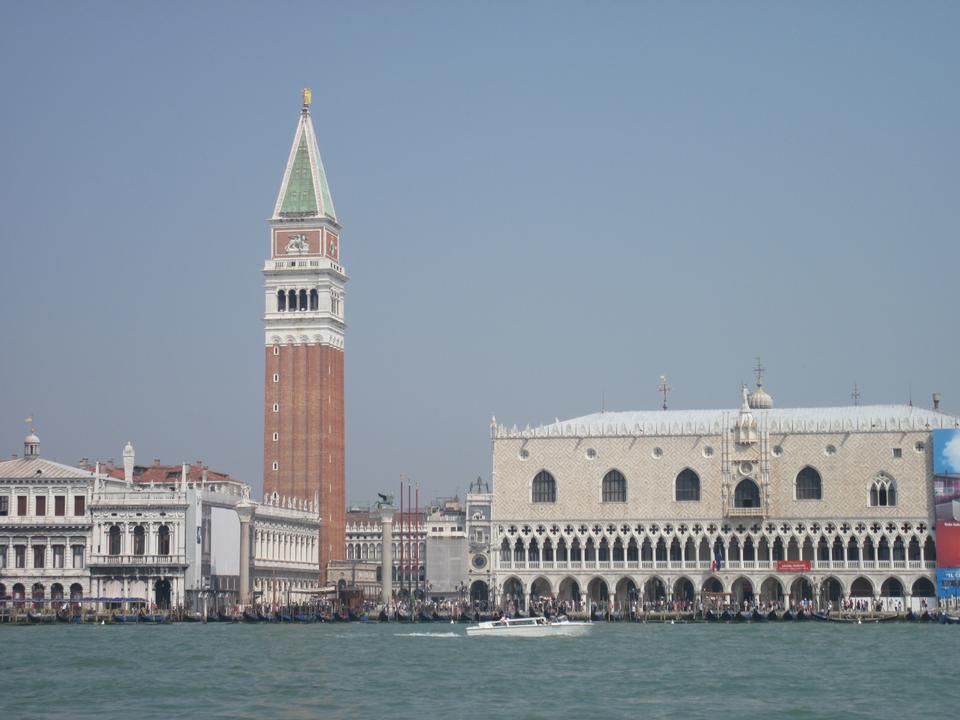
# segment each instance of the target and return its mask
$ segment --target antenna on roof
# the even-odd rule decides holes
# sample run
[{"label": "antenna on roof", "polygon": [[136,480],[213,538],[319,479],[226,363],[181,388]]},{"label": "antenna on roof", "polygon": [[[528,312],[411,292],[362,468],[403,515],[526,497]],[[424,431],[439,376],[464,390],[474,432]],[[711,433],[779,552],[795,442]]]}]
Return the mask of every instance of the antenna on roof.
[{"label": "antenna on roof", "polygon": [[603,389],[601,392],[601,414],[605,412],[605,395]]},{"label": "antenna on roof", "polygon": [[908,404],[911,408],[913,406],[912,397],[912,383],[908,383]]},{"label": "antenna on roof", "polygon": [[659,392],[661,393],[663,398],[662,405],[662,409],[665,411],[668,407],[668,401],[667,403],[668,396],[672,389],[668,384],[666,376],[660,376],[660,383],[658,387]]},{"label": "antenna on roof", "polygon": [[857,383],[855,382],[853,390],[851,394],[851,398],[854,402],[854,406],[859,406],[859,403],[861,396]]}]

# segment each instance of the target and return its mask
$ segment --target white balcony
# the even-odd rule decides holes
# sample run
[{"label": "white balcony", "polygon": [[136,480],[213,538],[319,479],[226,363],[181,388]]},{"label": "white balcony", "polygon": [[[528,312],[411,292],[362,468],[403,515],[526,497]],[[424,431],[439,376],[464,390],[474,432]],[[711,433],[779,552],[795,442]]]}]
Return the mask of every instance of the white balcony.
[{"label": "white balcony", "polygon": [[153,567],[160,566],[183,566],[187,565],[185,556],[181,555],[95,555],[88,558],[88,567],[148,566]]}]

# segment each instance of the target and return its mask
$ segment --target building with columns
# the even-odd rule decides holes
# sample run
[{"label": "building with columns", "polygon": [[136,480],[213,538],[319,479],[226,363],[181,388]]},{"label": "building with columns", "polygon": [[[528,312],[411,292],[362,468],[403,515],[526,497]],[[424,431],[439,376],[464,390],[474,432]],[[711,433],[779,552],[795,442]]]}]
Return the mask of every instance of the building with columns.
[{"label": "building with columns", "polygon": [[273,494],[260,503],[251,500],[249,486],[224,474],[209,470],[202,464],[137,466],[131,443],[124,448],[122,469],[109,464],[75,468],[41,458],[39,439],[32,431],[25,441],[24,456],[0,462],[0,605],[9,600],[35,601],[38,607],[71,599],[82,599],[102,609],[129,607],[183,608],[200,612],[253,604],[303,602],[320,591],[318,556],[319,511],[316,502]]},{"label": "building with columns", "polygon": [[65,599],[87,597],[90,592],[90,578],[87,566],[91,539],[90,495],[94,474],[89,471],[57,463],[40,457],[40,440],[32,430],[25,440],[23,456],[0,461],[0,604],[7,598],[58,602]]},{"label": "building with columns", "polygon": [[798,602],[805,598],[823,605],[845,598],[878,598],[889,607],[936,603],[934,581],[936,546],[933,514],[931,429],[960,427],[960,419],[938,411],[903,405],[773,409],[773,400],[760,383],[753,393],[744,390],[739,409],[619,412],[603,412],[523,430],[492,422],[493,462],[492,543],[494,593],[526,604],[540,596],[625,608],[645,600]]},{"label": "building with columns", "polygon": [[265,493],[319,503],[320,519],[319,565],[322,576],[329,561],[344,559],[345,517],[344,398],[344,313],[346,274],[341,262],[340,227],[318,147],[310,112],[311,94],[305,90],[294,138],[270,223],[269,254],[263,269],[265,280],[265,367],[263,473]]}]

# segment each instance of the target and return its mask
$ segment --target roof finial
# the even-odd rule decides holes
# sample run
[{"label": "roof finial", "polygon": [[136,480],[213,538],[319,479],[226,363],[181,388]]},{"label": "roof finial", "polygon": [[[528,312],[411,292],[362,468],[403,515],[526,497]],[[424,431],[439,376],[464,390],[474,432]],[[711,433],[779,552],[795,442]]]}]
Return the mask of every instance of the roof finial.
[{"label": "roof finial", "polygon": [[306,87],[302,89],[303,112],[309,111],[308,110],[312,100],[312,93],[310,88]]},{"label": "roof finial", "polygon": [[758,355],[756,358],[756,365],[754,369],[756,376],[756,384],[758,388],[762,386],[762,382],[765,371],[765,367],[761,363],[761,359]]},{"label": "roof finial", "polygon": [[662,409],[665,411],[668,407],[667,399],[669,394],[673,389],[668,385],[666,376],[660,376],[660,383],[658,387],[659,392],[663,395]]},{"label": "roof finial", "polygon": [[858,385],[855,381],[853,391],[851,394],[851,397],[854,403],[854,406],[859,406],[860,402],[861,394],[858,387]]}]

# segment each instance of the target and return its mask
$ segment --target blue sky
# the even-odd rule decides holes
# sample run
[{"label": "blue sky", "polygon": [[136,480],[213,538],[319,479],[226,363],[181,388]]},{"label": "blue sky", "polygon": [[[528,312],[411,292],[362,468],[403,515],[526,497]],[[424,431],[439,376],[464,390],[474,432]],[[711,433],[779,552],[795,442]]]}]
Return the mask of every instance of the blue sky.
[{"label": "blue sky", "polygon": [[451,495],[490,470],[489,420],[525,425],[607,409],[657,408],[659,375],[669,376],[672,408],[734,407],[758,354],[768,369],[766,386],[779,406],[847,405],[855,381],[865,403],[928,402],[940,390],[947,411],[960,412],[955,275],[958,259],[960,6],[953,3],[137,3],[7,2],[0,9],[0,233],[4,255],[0,271],[2,446],[19,453],[26,415],[35,415],[45,455],[70,463],[82,456],[119,459],[124,442],[133,440],[140,462],[202,460],[260,487],[262,447],[262,264],[268,250],[267,226],[297,119],[300,87],[313,87],[315,125],[343,232],[342,257],[348,272],[346,385],[348,500],[365,502],[407,473],[430,495]]}]

